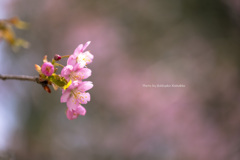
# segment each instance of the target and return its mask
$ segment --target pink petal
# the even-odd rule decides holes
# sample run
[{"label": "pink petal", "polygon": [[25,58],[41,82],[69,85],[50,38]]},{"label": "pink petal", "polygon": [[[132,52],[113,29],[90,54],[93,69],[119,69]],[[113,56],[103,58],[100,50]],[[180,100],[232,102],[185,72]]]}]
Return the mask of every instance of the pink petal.
[{"label": "pink petal", "polygon": [[88,58],[92,60],[94,57],[89,51],[83,53],[88,57]]},{"label": "pink petal", "polygon": [[73,112],[68,109],[67,108],[66,115],[69,120],[73,120]]},{"label": "pink petal", "polygon": [[80,74],[81,73],[83,78],[81,79],[86,79],[91,76],[92,71],[90,70],[92,69],[87,68],[83,68],[80,70]]},{"label": "pink petal", "polygon": [[90,75],[91,77],[91,70],[87,68],[81,68],[72,73],[76,78],[77,76],[79,81],[80,80],[88,78]]},{"label": "pink petal", "polygon": [[84,61],[79,61],[77,64],[79,68],[82,68],[86,66],[86,62]]},{"label": "pink petal", "polygon": [[71,92],[69,91],[64,91],[62,94],[60,101],[62,103],[63,103],[67,102]]},{"label": "pink petal", "polygon": [[76,65],[77,61],[77,57],[78,56],[73,55],[69,56],[69,57],[67,61],[67,65],[72,65],[72,66]]},{"label": "pink petal", "polygon": [[88,52],[84,52],[83,54],[85,63],[88,64],[92,63],[92,61],[94,57],[91,53],[87,51]]},{"label": "pink petal", "polygon": [[81,82],[79,81],[73,81],[71,85],[73,89],[74,88],[78,88],[78,86],[79,86]]},{"label": "pink petal", "polygon": [[77,109],[75,108],[77,108],[79,104],[77,100],[74,96],[72,96],[68,99],[67,104],[67,106],[70,111],[75,110]]},{"label": "pink petal", "polygon": [[76,111],[77,114],[84,116],[86,114],[86,110],[83,106],[79,105]]},{"label": "pink petal", "polygon": [[73,54],[73,55],[78,56],[78,53],[79,55],[82,51],[83,47],[83,45],[82,44],[78,45],[78,46],[75,50]]},{"label": "pink petal", "polygon": [[78,99],[79,103],[83,104],[87,104],[88,101],[90,101],[90,94],[88,93],[81,93],[80,95],[79,93]]},{"label": "pink petal", "polygon": [[73,69],[73,66],[72,65],[68,65],[64,67],[61,72],[61,76],[65,78],[65,79],[69,81],[69,77]]},{"label": "pink petal", "polygon": [[80,53],[76,59],[76,64],[78,68],[82,68],[86,65],[86,61],[84,59],[87,57],[85,55],[81,54]]},{"label": "pink petal", "polygon": [[66,114],[67,118],[70,120],[76,119],[79,115],[85,116],[84,115],[86,114],[86,110],[83,106],[79,105],[78,106],[76,109],[77,110],[73,110],[67,109]]},{"label": "pink petal", "polygon": [[90,45],[91,41],[90,41],[86,42],[86,43],[83,47],[81,51],[82,52]]},{"label": "pink petal", "polygon": [[90,81],[84,81],[83,83],[82,81],[78,87],[78,90],[82,92],[84,92],[92,88],[93,86],[92,82]]}]

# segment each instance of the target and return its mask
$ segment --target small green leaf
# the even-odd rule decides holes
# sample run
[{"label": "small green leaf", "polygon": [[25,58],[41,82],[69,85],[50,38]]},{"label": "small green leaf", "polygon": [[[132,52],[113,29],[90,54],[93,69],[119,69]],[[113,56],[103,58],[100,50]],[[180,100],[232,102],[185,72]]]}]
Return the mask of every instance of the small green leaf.
[{"label": "small green leaf", "polygon": [[53,83],[60,87],[63,87],[68,84],[67,80],[65,78],[58,76],[60,75],[53,74],[52,75],[48,77],[48,80]]}]

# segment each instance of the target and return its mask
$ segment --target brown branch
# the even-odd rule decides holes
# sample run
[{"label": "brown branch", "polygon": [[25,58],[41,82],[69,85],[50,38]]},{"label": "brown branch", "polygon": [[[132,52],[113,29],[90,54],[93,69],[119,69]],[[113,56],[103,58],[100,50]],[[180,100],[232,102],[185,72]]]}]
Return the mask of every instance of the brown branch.
[{"label": "brown branch", "polygon": [[0,73],[0,79],[5,80],[17,80],[26,81],[30,81],[38,83],[42,83],[40,82],[38,77],[31,76],[21,75],[1,75]]},{"label": "brown branch", "polygon": [[48,86],[49,83],[52,84],[49,82],[47,81],[49,80],[46,80],[40,81],[38,77],[31,76],[21,75],[1,75],[0,73],[0,79],[5,80],[17,80],[26,81],[30,81],[38,83],[38,84],[42,85],[43,89],[49,93],[51,93],[51,91],[49,87]]}]

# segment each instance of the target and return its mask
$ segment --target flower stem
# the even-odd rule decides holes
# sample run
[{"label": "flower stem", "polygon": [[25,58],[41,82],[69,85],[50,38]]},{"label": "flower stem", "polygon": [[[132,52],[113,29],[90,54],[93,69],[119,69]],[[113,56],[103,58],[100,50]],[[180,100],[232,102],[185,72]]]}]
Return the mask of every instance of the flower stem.
[{"label": "flower stem", "polygon": [[63,65],[58,63],[54,63],[54,65],[59,66],[64,68],[64,66]]},{"label": "flower stem", "polygon": [[71,55],[63,55],[65,56],[61,56],[61,58],[67,58]]}]

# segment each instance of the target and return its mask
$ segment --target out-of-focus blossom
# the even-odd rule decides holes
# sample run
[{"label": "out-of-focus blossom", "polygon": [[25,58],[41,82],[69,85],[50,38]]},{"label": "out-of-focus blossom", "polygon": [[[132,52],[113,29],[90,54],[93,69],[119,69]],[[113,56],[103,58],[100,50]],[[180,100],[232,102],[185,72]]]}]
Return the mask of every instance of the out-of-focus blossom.
[{"label": "out-of-focus blossom", "polygon": [[26,41],[20,38],[17,38],[14,31],[13,27],[15,27],[19,29],[26,29],[28,25],[28,24],[16,17],[11,18],[6,20],[0,20],[0,40],[3,39],[7,41],[12,47],[14,51],[17,51],[19,47],[29,48],[29,43]]},{"label": "out-of-focus blossom", "polygon": [[47,62],[43,63],[43,64],[41,68],[42,73],[47,76],[51,76],[52,75],[54,71],[54,67],[52,63],[48,62]]}]

